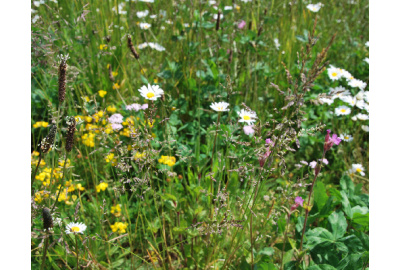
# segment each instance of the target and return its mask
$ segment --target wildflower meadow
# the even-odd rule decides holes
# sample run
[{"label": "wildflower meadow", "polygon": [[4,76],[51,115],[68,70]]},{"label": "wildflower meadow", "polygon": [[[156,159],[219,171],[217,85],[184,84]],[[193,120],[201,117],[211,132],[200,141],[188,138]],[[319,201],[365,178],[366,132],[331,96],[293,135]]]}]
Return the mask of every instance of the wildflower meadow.
[{"label": "wildflower meadow", "polygon": [[265,270],[302,269],[317,270],[350,269],[369,269],[369,2],[365,0],[314,1],[308,0],[237,0],[233,1],[145,0],[40,0],[31,2],[31,216],[31,268],[36,269],[238,269]]}]

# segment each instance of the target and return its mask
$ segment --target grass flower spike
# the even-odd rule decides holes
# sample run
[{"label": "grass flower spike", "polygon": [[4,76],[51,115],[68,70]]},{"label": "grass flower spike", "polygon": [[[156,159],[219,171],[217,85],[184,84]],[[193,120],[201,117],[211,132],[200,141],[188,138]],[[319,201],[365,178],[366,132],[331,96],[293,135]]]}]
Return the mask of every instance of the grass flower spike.
[{"label": "grass flower spike", "polygon": [[242,109],[239,113],[240,118],[239,122],[245,122],[247,124],[251,124],[255,122],[257,117],[255,112],[249,111]]},{"label": "grass flower spike", "polygon": [[66,231],[64,231],[68,234],[74,233],[75,234],[79,233],[83,234],[87,227],[85,224],[81,223],[78,223],[72,222],[66,225]]},{"label": "grass flower spike", "polygon": [[164,93],[164,91],[157,85],[152,85],[152,87],[149,83],[146,88],[146,86],[143,86],[138,90],[143,97],[149,100],[156,100],[161,97]]},{"label": "grass flower spike", "polygon": [[223,102],[214,103],[216,102],[213,103],[209,106],[214,110],[218,112],[229,111],[228,107],[229,105],[229,103]]}]

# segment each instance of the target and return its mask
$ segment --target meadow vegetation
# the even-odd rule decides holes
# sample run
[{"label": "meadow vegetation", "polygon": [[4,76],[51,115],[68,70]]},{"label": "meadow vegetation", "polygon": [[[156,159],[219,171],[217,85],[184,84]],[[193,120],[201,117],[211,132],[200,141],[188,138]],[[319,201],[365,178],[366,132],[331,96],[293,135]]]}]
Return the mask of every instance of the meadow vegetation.
[{"label": "meadow vegetation", "polygon": [[325,1],[321,4],[305,0],[167,1],[77,0],[71,1],[41,0],[32,2],[31,51],[31,148],[31,259],[32,269],[308,269],[368,269],[369,261],[369,135],[369,59],[368,0]]}]

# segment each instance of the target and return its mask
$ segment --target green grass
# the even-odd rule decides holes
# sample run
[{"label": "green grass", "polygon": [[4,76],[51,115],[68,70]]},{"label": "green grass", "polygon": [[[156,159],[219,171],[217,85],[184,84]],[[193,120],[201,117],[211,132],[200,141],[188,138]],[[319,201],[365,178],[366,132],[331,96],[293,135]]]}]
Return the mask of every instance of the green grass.
[{"label": "green grass", "polygon": [[[362,111],[354,107],[350,115],[338,116],[329,112],[346,102],[336,99],[333,105],[316,105],[317,95],[329,92],[329,88],[344,85],[354,97],[359,89],[348,87],[344,80],[331,82],[325,70],[313,83],[308,92],[297,93],[295,85],[288,82],[284,66],[302,87],[298,56],[306,46],[316,18],[315,42],[305,67],[307,79],[319,54],[336,35],[326,57],[330,64],[347,70],[356,78],[368,83],[369,67],[363,59],[368,56],[368,2],[329,1],[316,13],[309,11],[303,1],[234,1],[241,9],[224,10],[225,2],[218,7],[224,16],[217,32],[213,15],[218,12],[208,4],[197,1],[184,1],[173,4],[169,1],[158,1],[154,3],[115,1],[57,1],[34,7],[41,19],[32,24],[32,122],[56,120],[59,130],[56,139],[57,147],[44,156],[45,165],[39,167],[38,175],[48,169],[48,185],[44,186],[41,180],[35,180],[34,191],[49,192],[49,196],[36,201],[32,211],[32,227],[37,235],[32,238],[32,266],[39,268],[42,261],[43,247],[39,247],[42,237],[41,208],[53,206],[58,186],[70,180],[76,188],[57,204],[56,215],[62,219],[61,227],[55,226],[45,262],[48,269],[76,269],[76,243],[78,243],[80,266],[90,264],[93,269],[216,269],[324,269],[364,269],[368,264],[368,140],[368,133],[361,128],[369,121],[352,121],[351,117]],[[288,217],[287,213],[298,195],[307,201],[315,171],[306,165],[299,169],[294,165],[303,160],[310,162],[321,158],[326,128],[337,134],[348,133],[355,138],[350,142],[343,142],[325,154],[329,164],[323,167],[311,196],[313,205],[308,218],[304,250],[299,250],[306,209],[300,207]],[[74,149],[68,155],[70,163],[65,170],[58,162],[65,159],[66,116],[81,116],[84,121],[77,126]],[[130,137],[107,129],[107,119],[114,113],[119,113],[132,120],[135,134]],[[58,100],[58,58],[60,54],[69,54],[66,99],[62,105]],[[245,135],[237,113],[244,104],[257,113],[254,136]],[[138,89],[147,83],[159,85],[165,92],[164,99],[150,102],[140,96]],[[65,225],[74,220],[88,225],[84,235],[65,234]],[[32,151],[39,151],[38,144],[48,133],[49,127],[32,128]],[[260,168],[259,159],[266,151],[265,138],[272,138],[276,145],[264,168]],[[210,103],[227,101],[231,111],[218,114],[210,109]],[[151,48],[138,49],[138,45],[146,42],[155,42],[166,48],[161,52]],[[126,105],[149,103],[149,109],[137,112],[126,110]],[[353,164],[363,164],[366,176],[347,173]],[[291,98],[303,98],[304,106],[293,106],[283,110]],[[173,156],[177,160],[173,167],[160,163],[161,156]],[[135,60],[127,45],[127,34],[141,57]],[[114,222],[126,223],[125,231],[111,233]],[[122,3],[127,14],[118,14],[112,10]],[[136,11],[149,10],[149,15],[141,19],[136,16]],[[121,204],[120,215],[111,214],[111,207]],[[138,22],[152,23],[149,30],[140,29]],[[303,134],[299,129],[315,128],[314,134]],[[94,134],[93,147],[84,140],[90,134]],[[97,192],[96,187],[103,182],[108,184],[104,191]],[[217,225],[221,226],[218,233],[204,234]],[[286,94],[281,96],[271,83],[278,85]],[[241,20],[247,21],[244,29],[238,29],[237,24]],[[113,69],[115,81],[110,80],[108,64]],[[289,121],[303,119],[300,127]],[[332,242],[345,243],[330,250]],[[108,91],[104,98],[99,96],[98,90]],[[321,240],[321,231],[328,235],[328,240]],[[116,112],[106,111],[112,104],[116,107]],[[274,43],[276,37],[281,45],[278,50]],[[165,11],[165,18],[160,18],[160,9]],[[279,123],[283,124],[285,132],[279,129]],[[85,190],[77,190],[78,182]],[[154,125],[145,124],[154,118]],[[157,13],[156,20],[148,17]],[[116,82],[120,89],[112,89]]]}]

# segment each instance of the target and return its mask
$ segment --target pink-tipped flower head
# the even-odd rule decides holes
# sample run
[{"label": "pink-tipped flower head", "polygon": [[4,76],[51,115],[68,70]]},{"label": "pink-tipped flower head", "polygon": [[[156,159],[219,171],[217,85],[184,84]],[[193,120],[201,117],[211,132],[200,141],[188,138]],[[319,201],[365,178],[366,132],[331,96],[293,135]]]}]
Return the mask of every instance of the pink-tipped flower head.
[{"label": "pink-tipped flower head", "polygon": [[245,134],[248,135],[253,134],[255,132],[253,128],[255,126],[251,125],[247,125],[249,126],[244,126],[243,129]]},{"label": "pink-tipped flower head", "polygon": [[302,197],[298,196],[295,198],[295,203],[300,205],[303,206],[304,199]]},{"label": "pink-tipped flower head", "polygon": [[331,138],[330,136],[330,132],[331,132],[328,128],[327,133],[325,138],[324,151],[325,152],[331,149],[331,148],[334,144],[339,145],[341,141],[341,139],[336,135],[338,134],[333,134]]},{"label": "pink-tipped flower head", "polygon": [[244,20],[241,20],[238,24],[238,28],[241,29],[243,29],[245,27],[246,23]]}]

